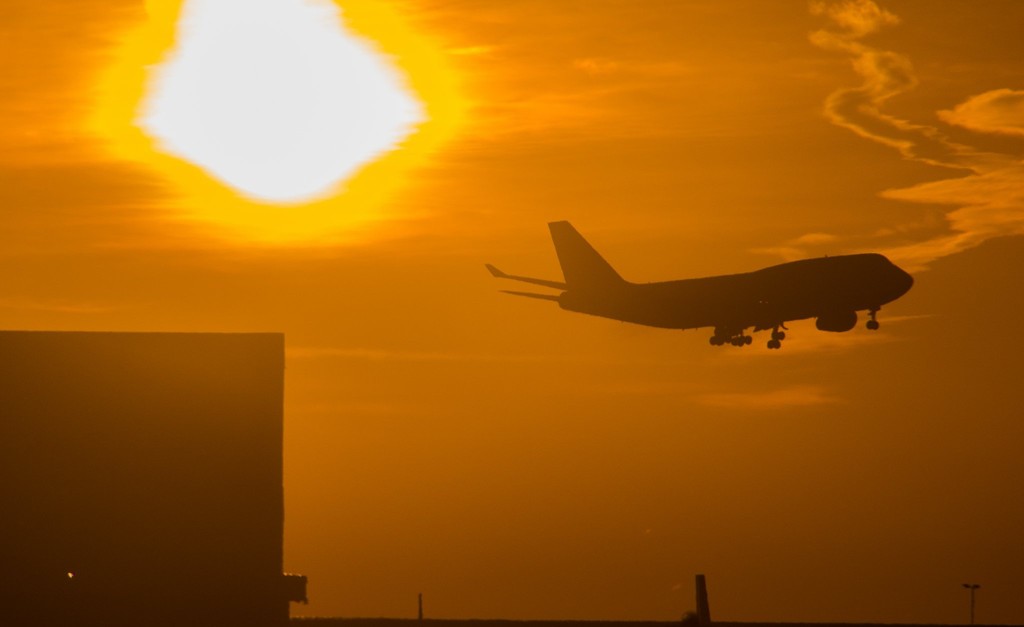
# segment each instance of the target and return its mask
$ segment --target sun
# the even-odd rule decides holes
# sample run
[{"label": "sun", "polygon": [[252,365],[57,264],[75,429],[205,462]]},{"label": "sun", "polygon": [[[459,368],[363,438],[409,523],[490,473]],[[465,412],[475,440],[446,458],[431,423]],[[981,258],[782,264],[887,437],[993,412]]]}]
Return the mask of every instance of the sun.
[{"label": "sun", "polygon": [[386,218],[385,205],[404,176],[453,134],[462,109],[453,78],[439,46],[417,33],[386,3],[370,1],[290,0],[149,0],[147,22],[126,36],[115,60],[100,82],[94,126],[118,157],[148,164],[170,183],[172,215],[193,222],[234,240],[278,244],[332,242],[358,236],[368,225]]},{"label": "sun", "polygon": [[363,41],[343,32],[337,7],[326,0],[188,0],[180,17],[178,42],[169,59],[157,69],[139,120],[146,133],[156,139],[160,148],[200,166],[215,177],[244,194],[261,201],[294,203],[322,197],[378,154],[395,148],[423,119],[422,108],[387,60]]}]

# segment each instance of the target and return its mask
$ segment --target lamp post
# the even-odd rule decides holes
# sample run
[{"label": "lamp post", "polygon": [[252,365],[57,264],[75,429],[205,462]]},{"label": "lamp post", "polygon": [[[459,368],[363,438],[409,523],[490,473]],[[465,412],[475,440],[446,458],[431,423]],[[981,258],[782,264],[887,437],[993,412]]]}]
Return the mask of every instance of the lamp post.
[{"label": "lamp post", "polygon": [[962,587],[969,590],[970,600],[970,625],[974,625],[975,609],[975,591],[981,587],[979,584],[975,584],[963,583]]}]

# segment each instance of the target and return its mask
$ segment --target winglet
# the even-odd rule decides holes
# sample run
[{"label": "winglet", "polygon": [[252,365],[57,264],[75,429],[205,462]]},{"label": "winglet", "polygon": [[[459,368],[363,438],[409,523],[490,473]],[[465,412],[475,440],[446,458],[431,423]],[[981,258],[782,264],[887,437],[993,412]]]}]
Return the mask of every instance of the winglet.
[{"label": "winglet", "polygon": [[492,276],[499,278],[509,278],[507,274],[491,264],[485,264],[485,266]]}]

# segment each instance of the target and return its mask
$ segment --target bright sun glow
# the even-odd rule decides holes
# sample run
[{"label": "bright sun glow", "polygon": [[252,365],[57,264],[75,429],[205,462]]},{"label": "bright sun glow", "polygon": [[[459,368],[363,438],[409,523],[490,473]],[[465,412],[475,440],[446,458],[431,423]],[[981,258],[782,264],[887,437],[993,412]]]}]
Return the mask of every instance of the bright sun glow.
[{"label": "bright sun glow", "polygon": [[343,30],[337,7],[325,0],[187,0],[179,22],[179,39],[173,55],[159,70],[139,122],[163,149],[195,163],[232,187],[261,201],[299,202],[325,194],[380,153],[394,148],[423,117],[422,108],[401,83],[400,75],[375,50]]},{"label": "bright sun glow", "polygon": [[466,107],[443,44],[424,33],[407,4],[367,0],[145,0],[147,19],[124,33],[109,66],[96,78],[96,105],[89,123],[115,159],[138,163],[156,174],[163,184],[164,199],[149,209],[153,217],[192,224],[211,235],[242,244],[289,245],[331,245],[390,236],[406,203],[394,202],[414,177],[410,176],[455,135]]}]

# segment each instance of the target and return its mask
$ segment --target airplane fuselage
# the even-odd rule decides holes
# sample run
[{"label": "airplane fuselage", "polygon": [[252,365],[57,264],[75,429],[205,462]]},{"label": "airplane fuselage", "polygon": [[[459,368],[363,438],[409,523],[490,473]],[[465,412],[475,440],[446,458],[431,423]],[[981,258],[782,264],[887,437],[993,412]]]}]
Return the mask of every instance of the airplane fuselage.
[{"label": "airplane fuselage", "polygon": [[566,310],[650,326],[674,329],[709,327],[729,329],[767,329],[791,321],[811,318],[835,319],[841,328],[851,312],[877,309],[908,291],[913,281],[909,275],[878,254],[861,254],[803,260],[778,265],[747,273],[642,284],[626,282],[567,289],[559,298],[559,305]]}]

